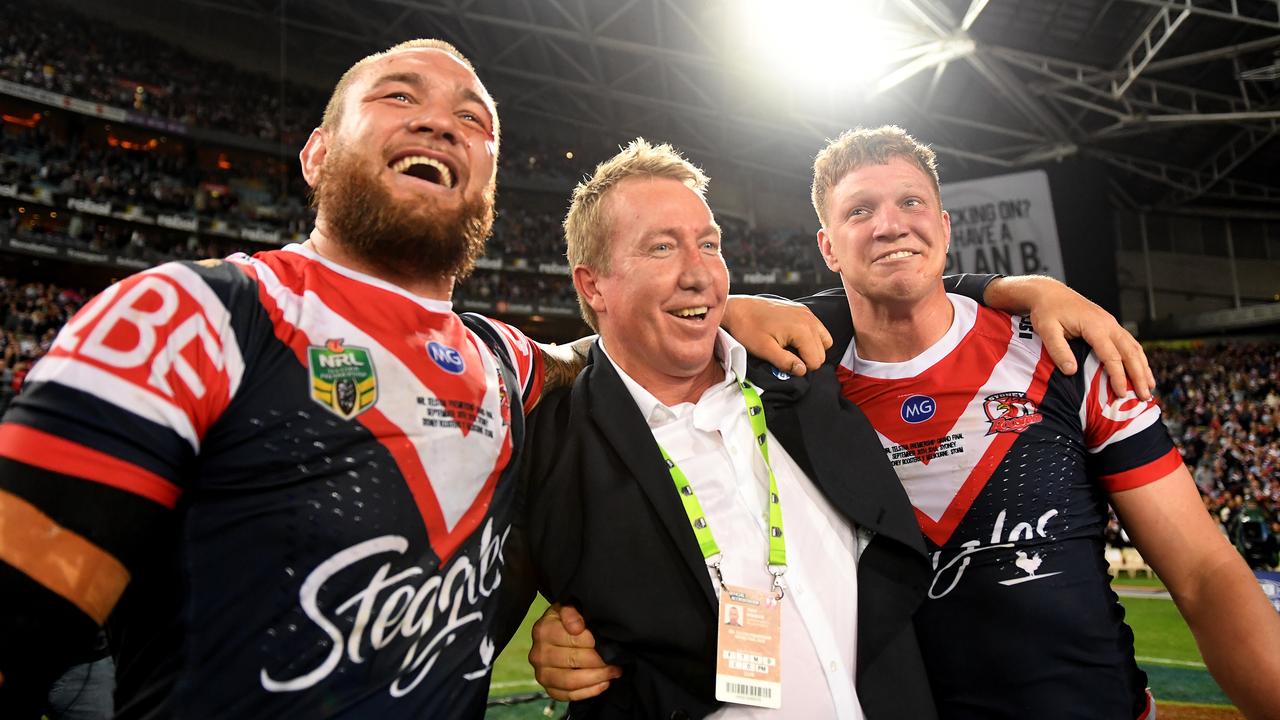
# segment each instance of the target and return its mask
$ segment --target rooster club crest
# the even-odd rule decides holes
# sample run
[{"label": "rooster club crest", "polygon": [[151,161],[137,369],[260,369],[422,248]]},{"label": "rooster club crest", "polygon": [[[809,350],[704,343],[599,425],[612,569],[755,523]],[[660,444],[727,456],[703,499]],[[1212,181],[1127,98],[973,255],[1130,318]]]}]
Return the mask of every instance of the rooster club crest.
[{"label": "rooster club crest", "polygon": [[1004,392],[985,397],[983,407],[991,426],[987,434],[990,435],[999,432],[1021,433],[1028,427],[1041,421],[1043,417],[1034,401],[1030,400],[1024,392]]},{"label": "rooster club crest", "polygon": [[322,346],[308,346],[308,361],[311,379],[311,398],[343,419],[351,419],[374,405],[377,399],[377,377],[369,351],[364,348],[343,345],[342,339],[331,339]]}]

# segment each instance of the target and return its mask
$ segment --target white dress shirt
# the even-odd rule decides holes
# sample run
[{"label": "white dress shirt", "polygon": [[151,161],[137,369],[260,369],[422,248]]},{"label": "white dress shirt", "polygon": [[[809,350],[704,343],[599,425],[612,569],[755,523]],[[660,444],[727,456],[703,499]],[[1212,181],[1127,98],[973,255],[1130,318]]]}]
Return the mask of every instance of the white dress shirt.
[{"label": "white dress shirt", "polygon": [[[781,604],[782,707],[777,710],[728,703],[710,717],[718,719],[837,718],[841,720],[864,720],[854,685],[857,614],[856,548],[852,524],[836,511],[770,432],[769,451],[781,502],[788,566],[784,579],[786,594]],[[722,554],[721,569],[726,583],[767,590],[774,580],[767,569],[767,512],[768,472],[748,420],[745,403],[733,376],[745,378],[746,352],[735,340],[720,330],[715,351],[725,369],[725,380],[705,391],[697,402],[667,407],[613,363],[658,442],[687,476]],[[708,569],[712,584],[717,583],[713,572]],[[603,338],[600,346],[608,358]]]}]

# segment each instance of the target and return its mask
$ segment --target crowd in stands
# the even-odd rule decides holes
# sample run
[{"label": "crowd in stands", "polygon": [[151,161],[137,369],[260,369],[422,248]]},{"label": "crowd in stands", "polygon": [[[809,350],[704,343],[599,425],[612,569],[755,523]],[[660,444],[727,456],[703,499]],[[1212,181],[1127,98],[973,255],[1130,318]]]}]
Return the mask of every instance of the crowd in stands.
[{"label": "crowd in stands", "polygon": [[0,277],[0,305],[3,309],[0,325],[4,334],[0,337],[0,413],[7,407],[10,400],[20,389],[32,365],[48,351],[57,332],[65,323],[85,302],[85,292],[60,287],[45,283],[19,283],[12,279]]},{"label": "crowd in stands", "polygon": [[36,216],[34,207],[30,215],[20,213],[18,206],[0,207],[0,239],[11,238],[94,253],[110,253],[126,259],[142,261],[147,265],[154,265],[175,259],[220,258],[239,251],[252,253],[266,246],[242,240],[225,239],[142,226],[112,219],[106,219],[75,212],[63,212],[59,218],[50,218],[48,214]]},{"label": "crowd in stands", "polygon": [[315,124],[326,99],[317,91],[240,70],[229,64],[194,56],[174,44],[160,42],[154,37],[89,18],[64,7],[30,0],[19,0],[6,6],[4,29],[0,30],[0,78],[63,94],[190,125],[226,131],[245,136],[299,145]]},{"label": "crowd in stands", "polygon": [[[0,33],[0,78],[191,125],[299,146],[319,118],[326,96],[319,90],[288,84],[189,53],[178,45],[81,15],[72,9],[21,0],[22,12],[8,12],[10,21]],[[283,238],[310,231],[314,213],[306,206],[307,189],[293,160],[266,159],[251,164],[210,163],[207,155],[198,163],[189,138],[160,138],[171,146],[142,151],[119,144],[108,146],[97,133],[75,131],[52,134],[40,127],[0,133],[0,183],[17,185],[22,194],[41,187],[62,202],[71,197],[112,203],[114,210],[133,205],[146,214],[170,213],[278,230]],[[560,211],[527,210],[507,182],[533,177],[557,179],[566,204],[568,189],[614,148],[605,146],[568,150],[557,142],[505,132],[498,176],[504,199],[487,256],[497,259],[520,259],[533,266],[565,263]],[[722,216],[724,254],[731,270],[747,273],[800,271],[808,284],[825,273],[810,234],[762,230]],[[40,229],[58,243],[93,251],[108,250],[155,261],[191,257],[229,244],[205,237],[174,240],[149,228],[123,230],[84,219]],[[510,280],[512,288],[524,288],[524,280]]]},{"label": "crowd in stands", "polygon": [[[565,308],[577,308],[577,296],[569,276],[562,276],[514,272],[498,272],[478,270],[470,277],[460,282],[454,289],[453,300],[463,310],[469,306],[487,309],[491,306],[500,312],[504,311],[502,307],[514,304],[533,305],[539,308],[550,306]],[[478,301],[484,305],[475,305],[472,301]]]},{"label": "crowd in stands", "polygon": [[224,167],[198,167],[188,151],[139,151],[78,138],[56,139],[39,127],[30,130],[0,134],[0,183],[17,185],[19,193],[31,193],[42,187],[60,200],[75,198],[112,203],[117,210],[133,204],[149,214],[170,213],[258,225],[267,225],[286,233],[305,232],[312,222],[312,214],[306,206],[306,183],[286,163],[264,159],[254,164],[253,172],[238,171],[224,158]]},{"label": "crowd in stands", "polygon": [[[1275,344],[1226,343],[1193,349],[1154,349],[1150,354],[1169,428],[1202,494],[1207,509],[1222,523],[1238,546],[1249,541],[1242,525],[1254,519],[1256,538],[1269,546],[1271,554],[1280,548],[1280,351]],[[1264,564],[1275,565],[1275,558]]]}]

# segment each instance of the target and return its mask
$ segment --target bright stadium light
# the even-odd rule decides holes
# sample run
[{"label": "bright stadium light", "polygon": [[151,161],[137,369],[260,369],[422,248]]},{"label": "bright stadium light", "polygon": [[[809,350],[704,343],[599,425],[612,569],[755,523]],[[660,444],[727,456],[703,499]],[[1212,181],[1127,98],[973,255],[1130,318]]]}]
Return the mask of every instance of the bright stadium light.
[{"label": "bright stadium light", "polygon": [[885,20],[875,10],[876,3],[857,0],[743,0],[735,5],[739,10],[740,26],[739,37],[751,68],[756,71],[767,71],[792,87],[805,86],[833,91],[874,90],[876,82],[904,62],[914,61],[917,67],[940,49],[938,39],[910,26]]}]

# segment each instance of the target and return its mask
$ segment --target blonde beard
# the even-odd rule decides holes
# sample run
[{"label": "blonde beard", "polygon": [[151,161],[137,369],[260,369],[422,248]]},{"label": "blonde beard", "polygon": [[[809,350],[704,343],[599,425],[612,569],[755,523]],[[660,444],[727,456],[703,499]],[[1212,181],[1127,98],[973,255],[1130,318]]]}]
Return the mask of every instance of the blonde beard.
[{"label": "blonde beard", "polygon": [[332,239],[386,277],[419,280],[453,277],[460,279],[469,275],[482,254],[494,220],[494,190],[492,184],[480,198],[451,211],[425,207],[408,207],[395,201],[387,189],[346,146],[337,145],[330,148],[314,191],[316,208],[323,213]]}]

